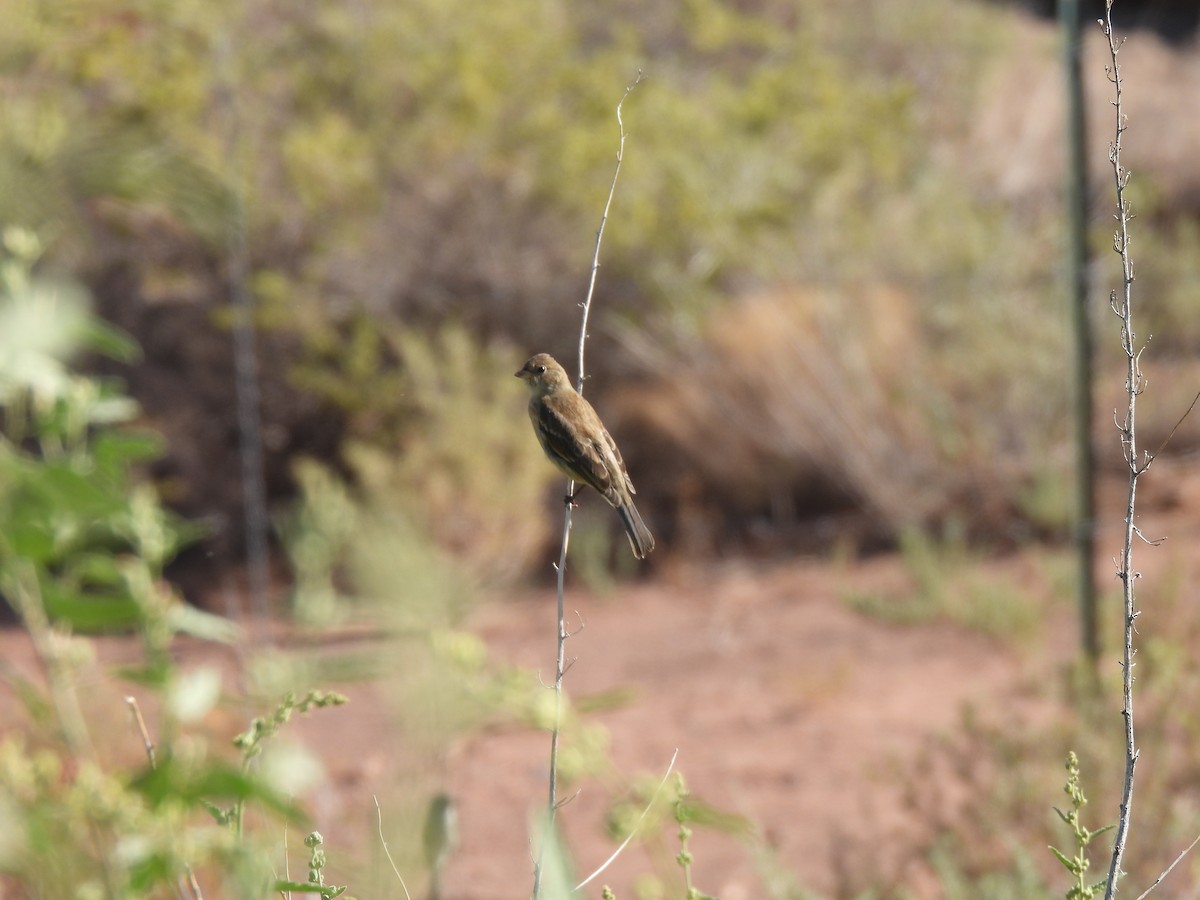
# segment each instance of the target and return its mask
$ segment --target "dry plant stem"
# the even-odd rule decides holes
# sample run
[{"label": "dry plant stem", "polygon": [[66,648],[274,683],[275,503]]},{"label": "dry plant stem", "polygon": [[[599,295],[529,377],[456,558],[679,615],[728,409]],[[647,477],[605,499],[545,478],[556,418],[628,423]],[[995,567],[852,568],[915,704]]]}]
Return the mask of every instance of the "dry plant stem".
[{"label": "dry plant stem", "polygon": [[[151,769],[157,769],[155,746],[151,738],[136,698],[132,696],[126,696],[125,700],[131,711],[134,723],[138,730]],[[178,896],[185,899],[190,897],[196,900],[203,900],[203,895],[190,865],[186,865],[185,874],[177,880],[176,889]]]},{"label": "dry plant stem", "polygon": [[32,568],[22,565],[17,571],[12,590],[12,600],[29,636],[49,691],[64,743],[71,754],[94,762],[95,755],[84,718],[71,679],[68,666],[63,659],[63,651],[56,641],[42,602],[41,590]]},{"label": "dry plant stem", "polygon": [[[26,629],[34,648],[36,658],[46,681],[64,745],[71,756],[95,764],[96,756],[71,678],[71,666],[63,659],[64,649],[56,638],[43,605],[40,586],[32,566],[22,563],[16,571],[11,600]],[[117,882],[107,854],[101,851],[103,844],[96,821],[88,821],[87,829],[97,850],[101,876],[110,896],[118,896]]]},{"label": "dry plant stem", "polygon": [[657,799],[673,768],[678,755],[678,748],[676,748],[665,773],[650,800],[624,840],[603,864],[602,864],[588,876],[575,886],[574,890],[578,891],[599,876],[615,861],[637,834],[638,828],[644,820]]},{"label": "dry plant stem", "polygon": [[135,697],[126,695],[126,703],[130,708],[135,724],[138,729],[151,769],[156,768],[157,763],[154,743],[150,736],[142,713]]},{"label": "dry plant stem", "polygon": [[1156,888],[1163,882],[1166,877],[1186,855],[1200,843],[1200,836],[1197,836],[1175,859],[1157,878],[1149,888],[1137,897],[1137,900],[1143,900]]},{"label": "dry plant stem", "polygon": [[626,134],[623,123],[622,112],[623,104],[629,95],[643,80],[643,73],[639,70],[635,81],[627,87],[616,108],[616,115],[619,131],[619,143],[613,175],[596,238],[587,294],[582,305],[580,336],[578,347],[578,360],[577,391],[582,393],[585,378],[584,373],[584,355],[589,316],[599,267],[599,260],[602,238],[615,192],[616,185],[622,163]]},{"label": "dry plant stem", "polygon": [[[565,671],[565,645],[569,634],[566,628],[565,611],[565,572],[572,518],[572,501],[576,488],[575,481],[569,481],[567,490],[560,553],[556,569],[557,615],[557,650],[556,655],[554,724],[552,728],[545,829],[552,828],[558,806],[557,791],[557,764],[561,725],[562,688]],[[578,346],[577,391],[583,393],[585,371],[585,349],[590,311],[599,267],[599,258],[604,230],[613,199],[622,162],[626,135],[623,123],[622,108],[625,100],[641,81],[643,76],[640,70],[634,83],[628,86],[616,108],[616,116],[619,130],[619,143],[612,180],[597,233],[587,293],[581,305],[581,324]],[[543,862],[546,840],[544,831],[534,869],[533,900],[540,897]]]},{"label": "dry plant stem", "polygon": [[391,855],[383,832],[382,813],[380,805],[376,795],[372,796],[377,812],[377,829],[380,842],[390,866],[397,879],[401,885],[406,900],[412,900],[407,887]]},{"label": "dry plant stem", "polygon": [[1121,341],[1127,360],[1126,383],[1127,406],[1124,421],[1119,425],[1128,471],[1128,482],[1124,540],[1118,571],[1123,590],[1124,629],[1122,667],[1123,697],[1122,715],[1125,727],[1126,761],[1123,791],[1105,894],[1106,900],[1110,900],[1118,890],[1122,861],[1128,837],[1136,763],[1139,755],[1135,742],[1133,705],[1134,627],[1136,616],[1134,584],[1137,575],[1132,566],[1133,543],[1137,530],[1135,523],[1135,504],[1138,479],[1152,461],[1148,455],[1144,463],[1139,461],[1136,437],[1136,400],[1144,387],[1140,366],[1140,350],[1136,350],[1131,301],[1134,274],[1129,247],[1129,231],[1130,209],[1124,193],[1129,177],[1121,162],[1122,137],[1127,127],[1122,106],[1122,86],[1118,57],[1120,45],[1113,32],[1111,14],[1112,0],[1106,0],[1105,16],[1101,23],[1110,51],[1109,79],[1113,86],[1116,128],[1109,154],[1114,173],[1117,203],[1114,248],[1122,260],[1122,285],[1119,296],[1114,290],[1111,300],[1113,310],[1121,320]]}]

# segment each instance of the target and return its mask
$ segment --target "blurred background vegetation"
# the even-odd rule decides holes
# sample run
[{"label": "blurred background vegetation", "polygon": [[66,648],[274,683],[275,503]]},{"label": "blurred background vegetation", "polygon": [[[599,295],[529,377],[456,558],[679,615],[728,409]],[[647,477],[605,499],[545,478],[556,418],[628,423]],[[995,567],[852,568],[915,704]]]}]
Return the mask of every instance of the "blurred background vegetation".
[{"label": "blurred background vegetation", "polygon": [[[589,394],[618,438],[661,546],[649,565],[725,556],[837,550],[837,558],[898,546],[921,588],[907,605],[871,594],[847,598],[855,610],[904,622],[940,615],[994,632],[1028,635],[1041,611],[973,599],[996,584],[963,572],[989,550],[1068,535],[1070,471],[1059,70],[1055,31],[1005,4],[957,0],[780,0],[470,4],[457,0],[315,2],[196,0],[6,0],[0,37],[0,210],[6,270],[0,324],[0,589],[27,622],[43,613],[92,629],[136,628],[147,645],[147,679],[168,696],[179,682],[165,648],[178,631],[233,639],[180,600],[214,607],[245,559],[230,298],[244,290],[255,304],[266,477],[280,574],[302,626],[344,621],[352,599],[388,626],[390,642],[380,656],[337,663],[374,676],[389,653],[398,717],[414,735],[397,854],[419,859],[413,823],[445,773],[447,746],[483,723],[547,723],[531,673],[491,669],[479,640],[458,629],[479,587],[511,587],[548,559],[562,485],[535,447],[513,372],[532,351],[549,350],[573,368],[579,310],[617,142],[614,103],[640,70],[648,77],[623,107],[630,140],[604,247],[589,349]],[[1200,380],[1200,174],[1194,165],[1200,68],[1183,23],[1146,7],[1165,44],[1146,33],[1129,93],[1139,267],[1153,396],[1141,414],[1142,444],[1159,445]],[[56,819],[65,784],[50,761],[34,773],[16,751],[0,775],[25,787],[46,851],[26,868],[52,877],[58,837],[112,819]],[[164,849],[107,874],[109,887],[173,877],[190,864],[234,871],[243,853],[223,836],[200,849]],[[628,556],[607,515],[578,520],[576,570],[599,584]],[[257,709],[327,671],[318,660],[266,660],[243,685]],[[1106,315],[1109,191],[1094,178],[1097,323]],[[1116,338],[1101,342],[1098,428],[1105,428],[1121,382]],[[150,785],[127,815],[157,840],[176,823]],[[603,769],[603,738],[572,718],[580,771]],[[1022,793],[1016,814],[979,825],[989,839],[1048,803],[1041,789]],[[1092,148],[1107,139],[1107,95],[1092,90]],[[47,636],[43,655],[70,675],[85,665]],[[1191,417],[1172,441],[1172,455],[1200,446],[1200,420]],[[259,785],[227,780],[232,802],[277,797]],[[1179,657],[1158,646],[1159,676],[1175,690]],[[1100,449],[1110,474],[1122,465],[1115,438]],[[1004,743],[974,723],[970,749]],[[1005,621],[977,623],[981,609],[1003,608]],[[189,777],[225,776],[201,758]],[[111,848],[99,839],[87,856],[102,861]],[[1085,762],[1115,768],[1100,747]]]},{"label": "blurred background vegetation", "polygon": [[[690,555],[827,544],[835,534],[865,548],[893,541],[902,529],[955,522],[999,544],[1064,531],[1069,470],[1058,147],[1029,133],[1059,133],[1058,107],[1014,71],[1055,74],[1054,42],[996,6],[923,0],[915,4],[695,0],[653,7],[616,1],[579,8],[523,0],[482,8],[435,0],[396,4],[188,3],[22,0],[11,5],[0,41],[0,221],[30,227],[51,245],[47,263],[81,277],[104,317],[135,337],[145,351],[138,364],[96,363],[98,371],[119,371],[170,449],[153,473],[171,507],[208,525],[208,537],[182,558],[204,567],[237,562],[243,545],[228,299],[244,287],[254,300],[259,329],[267,487],[276,509],[296,495],[295,461],[310,456],[410,509],[443,548],[490,575],[518,576],[541,550],[554,521],[540,501],[551,476],[536,465],[509,370],[534,349],[572,358],[578,309],[615,146],[614,100],[640,69],[650,78],[626,106],[630,149],[604,252],[590,353],[595,397],[620,440],[666,551]],[[1174,172],[1139,178],[1148,291],[1163,296],[1154,321],[1157,364],[1186,366],[1200,337],[1186,302],[1196,285],[1200,227]],[[231,246],[245,239],[250,261],[244,276],[230,267]]]}]

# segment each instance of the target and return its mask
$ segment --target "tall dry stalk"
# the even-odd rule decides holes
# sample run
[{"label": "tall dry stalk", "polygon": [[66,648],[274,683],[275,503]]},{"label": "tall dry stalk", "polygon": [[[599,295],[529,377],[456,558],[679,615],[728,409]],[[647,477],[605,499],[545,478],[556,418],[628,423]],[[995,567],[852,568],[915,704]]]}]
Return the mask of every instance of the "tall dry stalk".
[{"label": "tall dry stalk", "polygon": [[[554,685],[555,699],[548,781],[548,799],[544,824],[534,871],[533,898],[538,900],[541,892],[544,855],[559,803],[557,796],[557,765],[561,726],[562,690],[566,667],[565,652],[566,642],[571,633],[566,629],[564,580],[572,519],[572,502],[576,487],[573,480],[568,482],[559,560],[556,565],[557,627],[556,666]],[[616,108],[616,115],[619,131],[619,142],[613,176],[596,237],[587,293],[581,305],[581,322],[578,345],[577,374],[577,392],[583,393],[585,374],[585,351],[590,313],[599,266],[601,244],[623,159],[626,136],[621,110],[625,100],[641,81],[643,76],[640,70],[637,77],[626,89]]]},{"label": "tall dry stalk", "polygon": [[1133,322],[1132,287],[1134,276],[1129,237],[1130,205],[1124,194],[1130,175],[1121,162],[1122,139],[1127,127],[1123,105],[1123,88],[1118,58],[1122,42],[1117,40],[1113,31],[1111,13],[1113,0],[1106,0],[1105,15],[1101,25],[1109,46],[1111,60],[1106,70],[1114,91],[1115,133],[1109,149],[1109,158],[1115,178],[1117,227],[1112,248],[1120,255],[1122,266],[1122,287],[1112,292],[1110,300],[1113,311],[1121,319],[1121,342],[1126,358],[1126,408],[1124,420],[1118,422],[1128,473],[1124,537],[1117,574],[1122,583],[1124,620],[1122,667],[1123,697],[1122,713],[1125,729],[1126,759],[1124,783],[1105,894],[1107,900],[1116,893],[1122,872],[1121,865],[1128,837],[1134,786],[1135,769],[1139,754],[1135,741],[1133,694],[1133,670],[1136,651],[1133,645],[1134,626],[1137,615],[1134,583],[1139,574],[1133,570],[1133,540],[1142,535],[1134,521],[1138,480],[1154,459],[1149,453],[1140,460],[1136,436],[1137,400],[1145,385],[1140,366],[1141,349],[1137,347]]}]

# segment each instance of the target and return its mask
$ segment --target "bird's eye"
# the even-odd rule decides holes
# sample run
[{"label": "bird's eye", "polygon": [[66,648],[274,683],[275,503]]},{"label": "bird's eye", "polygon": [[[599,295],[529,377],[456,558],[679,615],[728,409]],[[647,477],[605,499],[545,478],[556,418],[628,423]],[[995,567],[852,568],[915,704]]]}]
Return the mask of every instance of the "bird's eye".
[{"label": "bird's eye", "polygon": [[547,368],[543,365],[540,365],[535,368],[536,373],[539,375],[544,374]]}]

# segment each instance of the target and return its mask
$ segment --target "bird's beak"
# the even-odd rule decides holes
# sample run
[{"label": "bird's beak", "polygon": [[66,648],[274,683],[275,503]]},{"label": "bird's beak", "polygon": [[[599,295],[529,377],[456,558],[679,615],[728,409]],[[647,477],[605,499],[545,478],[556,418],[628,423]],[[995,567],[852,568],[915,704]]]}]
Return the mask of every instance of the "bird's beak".
[{"label": "bird's beak", "polygon": [[524,379],[528,377],[527,371],[524,368],[514,373],[515,377]]}]

